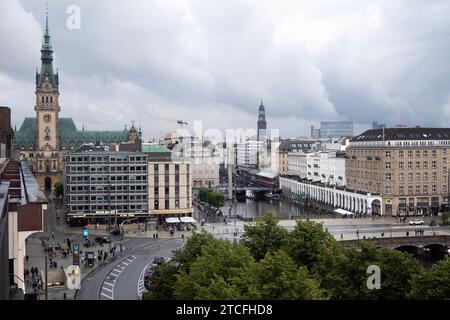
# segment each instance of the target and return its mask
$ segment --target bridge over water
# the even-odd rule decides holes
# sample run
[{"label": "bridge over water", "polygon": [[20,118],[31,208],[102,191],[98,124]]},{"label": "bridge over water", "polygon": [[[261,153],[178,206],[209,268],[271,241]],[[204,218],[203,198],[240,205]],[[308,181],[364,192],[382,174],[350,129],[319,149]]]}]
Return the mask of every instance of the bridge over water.
[{"label": "bridge over water", "polygon": [[[450,245],[450,235],[436,235],[434,236],[419,236],[397,237],[385,237],[365,239],[371,241],[374,245],[386,247],[394,249],[409,247],[417,247],[415,248],[423,247],[439,247],[447,249]],[[357,239],[353,240],[340,240],[339,242],[345,247],[360,247],[362,241],[365,241],[362,239]]]}]

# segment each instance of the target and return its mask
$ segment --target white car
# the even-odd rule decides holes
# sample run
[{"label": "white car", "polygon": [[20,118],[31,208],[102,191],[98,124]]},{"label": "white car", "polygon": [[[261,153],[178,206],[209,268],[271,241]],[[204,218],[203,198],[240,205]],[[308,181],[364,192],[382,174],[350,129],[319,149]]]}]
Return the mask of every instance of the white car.
[{"label": "white car", "polygon": [[416,219],[409,221],[409,224],[412,225],[423,225],[424,223],[425,222],[421,219]]}]

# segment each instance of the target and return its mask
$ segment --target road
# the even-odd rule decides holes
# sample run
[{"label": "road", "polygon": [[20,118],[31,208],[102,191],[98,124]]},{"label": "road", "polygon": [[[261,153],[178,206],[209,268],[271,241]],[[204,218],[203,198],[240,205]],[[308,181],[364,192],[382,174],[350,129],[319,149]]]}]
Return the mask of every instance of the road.
[{"label": "road", "polygon": [[[406,232],[409,232],[409,235],[413,236],[416,229],[421,229],[425,231],[424,235],[431,235],[435,232],[441,235],[446,235],[450,234],[450,226],[431,226],[426,224],[422,225],[410,225],[407,223],[366,223],[360,224],[356,223],[352,224],[344,224],[326,225],[323,227],[339,241],[342,233],[342,240],[347,240],[358,239],[358,233],[360,238],[367,237],[381,237],[381,233],[384,233],[384,237],[402,237],[406,236]],[[233,241],[235,237],[233,236],[234,223],[229,223],[226,225],[222,223],[209,224],[215,226],[213,235],[217,238]],[[243,223],[240,222],[236,224],[236,229],[239,231],[236,238],[239,239],[242,234],[241,230],[243,230]],[[290,225],[284,225],[285,228],[291,231],[294,229],[294,222]]]},{"label": "road", "polygon": [[76,300],[137,300],[143,288],[143,282],[139,283],[140,277],[143,271],[155,256],[162,256],[166,258],[170,257],[173,250],[181,246],[182,242],[180,239],[167,239],[163,240],[134,238],[125,238],[126,244],[129,249],[116,256],[93,271],[81,282],[81,289],[77,292]]}]

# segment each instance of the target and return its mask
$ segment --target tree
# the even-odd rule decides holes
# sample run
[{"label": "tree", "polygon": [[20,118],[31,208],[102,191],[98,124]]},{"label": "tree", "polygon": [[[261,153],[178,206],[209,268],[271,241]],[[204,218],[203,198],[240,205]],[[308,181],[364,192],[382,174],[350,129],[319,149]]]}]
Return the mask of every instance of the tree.
[{"label": "tree", "polygon": [[151,277],[149,291],[144,294],[143,297],[144,300],[174,300],[174,286],[176,279],[176,267],[171,263],[164,262],[156,268],[154,273]]},{"label": "tree", "polygon": [[224,195],[221,193],[209,188],[208,188],[203,187],[199,189],[199,197],[202,202],[205,202],[217,208],[222,207],[224,203]]},{"label": "tree", "polygon": [[282,250],[274,252],[268,252],[264,258],[249,268],[252,281],[250,285],[251,289],[248,291],[253,294],[247,299],[258,299],[297,300],[316,300],[325,298],[325,292],[320,287],[319,283],[316,279],[312,278],[307,269],[303,266],[297,267],[294,261]]},{"label": "tree", "polygon": [[412,280],[410,293],[408,294],[408,298],[412,299],[431,300],[447,300],[450,296],[450,258],[443,259],[426,271],[415,275]]},{"label": "tree", "polygon": [[64,184],[61,182],[56,182],[54,186],[54,192],[56,197],[58,198],[63,196],[64,190]]},{"label": "tree", "polygon": [[294,230],[289,235],[288,246],[287,251],[288,253],[298,265],[305,265],[311,271],[313,267],[316,264],[321,253],[327,248],[337,247],[339,246],[333,236],[326,231],[323,230],[323,225],[315,222],[298,220]]},{"label": "tree", "polygon": [[449,224],[449,220],[450,214],[449,212],[443,212],[442,215],[442,223],[443,225],[447,225]]},{"label": "tree", "polygon": [[288,240],[288,231],[284,228],[277,226],[278,222],[271,213],[264,215],[263,219],[257,222],[255,226],[247,225],[244,226],[244,233],[240,242],[249,249],[253,257],[258,261],[264,258],[267,252],[271,252],[276,251],[285,247]]},{"label": "tree", "polygon": [[247,248],[239,244],[233,244],[227,241],[221,240],[215,240],[203,248],[201,254],[190,265],[189,272],[183,271],[177,275],[174,293],[176,299],[189,299],[212,300],[218,299],[225,300],[231,300],[242,299],[247,296],[246,292],[249,286],[245,276],[249,274],[245,270],[250,265],[255,263]]},{"label": "tree", "polygon": [[181,249],[175,251],[172,261],[179,263],[179,267],[180,271],[189,272],[189,268],[192,262],[201,254],[202,250],[205,246],[218,241],[210,234],[203,230],[200,232],[194,232],[192,236],[188,238],[186,245]]},{"label": "tree", "polygon": [[[331,299],[339,300],[344,299],[348,300],[352,299],[379,300],[377,299],[396,300],[405,299],[411,287],[411,280],[414,275],[420,273],[422,269],[420,263],[410,254],[387,248],[380,248],[376,247],[369,241],[363,241],[360,251],[353,249],[346,249],[332,257],[327,253],[323,253],[318,263],[321,268],[316,268],[321,278],[321,284],[327,291]],[[369,289],[367,285],[367,280],[373,273],[367,273],[369,266],[375,266],[379,267],[380,273],[380,289]]]}]

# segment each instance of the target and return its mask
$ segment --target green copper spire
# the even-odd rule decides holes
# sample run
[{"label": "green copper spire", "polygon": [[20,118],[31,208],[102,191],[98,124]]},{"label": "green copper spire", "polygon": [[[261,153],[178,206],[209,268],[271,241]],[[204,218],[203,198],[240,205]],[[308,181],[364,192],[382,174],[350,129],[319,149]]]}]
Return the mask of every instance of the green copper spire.
[{"label": "green copper spire", "polygon": [[37,87],[40,87],[46,75],[49,77],[51,83],[54,88],[58,88],[59,83],[58,78],[58,74],[55,75],[53,68],[53,52],[51,42],[51,38],[49,30],[48,21],[48,10],[47,8],[46,17],[45,28],[41,50],[41,70],[40,74],[36,78],[36,83]]}]

